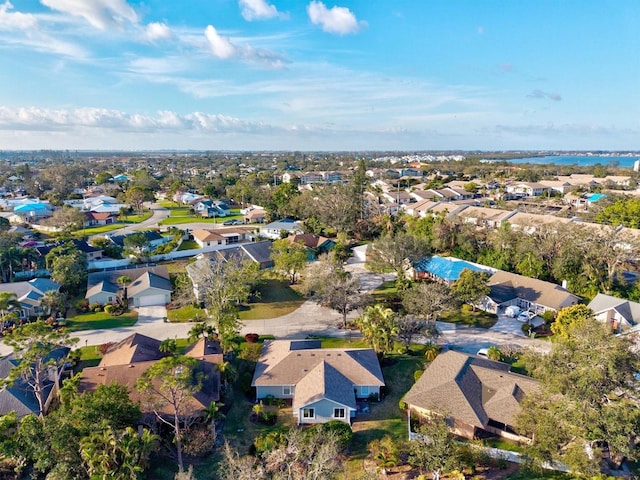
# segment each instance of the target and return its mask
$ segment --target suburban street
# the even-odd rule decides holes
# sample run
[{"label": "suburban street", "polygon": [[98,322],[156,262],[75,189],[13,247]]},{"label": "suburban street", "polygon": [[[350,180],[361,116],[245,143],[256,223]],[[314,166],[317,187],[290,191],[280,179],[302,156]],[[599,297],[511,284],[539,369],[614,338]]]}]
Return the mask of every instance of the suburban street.
[{"label": "suburban street", "polygon": [[[248,333],[269,334],[279,338],[304,338],[311,335],[348,337],[359,338],[360,332],[340,329],[341,315],[332,310],[318,305],[311,300],[307,300],[294,312],[275,318],[244,321],[241,330],[242,335]],[[443,322],[436,322],[441,335],[437,342],[468,353],[475,353],[480,349],[491,345],[529,347],[542,351],[549,351],[550,342],[525,337],[520,330],[522,324],[514,319],[501,315],[495,326],[490,329],[474,328]],[[140,307],[138,322],[134,326],[102,330],[89,330],[73,333],[72,338],[78,338],[75,348],[119,341],[135,332],[162,340],[169,338],[186,338],[194,323],[166,323],[167,312],[165,307]],[[364,263],[352,261],[345,268],[358,277],[365,291],[371,291],[383,283],[394,278],[391,274],[378,274],[370,272],[364,268]],[[0,356],[10,354],[12,349],[0,342]],[[359,312],[352,312],[348,318],[352,319],[358,316]]]}]

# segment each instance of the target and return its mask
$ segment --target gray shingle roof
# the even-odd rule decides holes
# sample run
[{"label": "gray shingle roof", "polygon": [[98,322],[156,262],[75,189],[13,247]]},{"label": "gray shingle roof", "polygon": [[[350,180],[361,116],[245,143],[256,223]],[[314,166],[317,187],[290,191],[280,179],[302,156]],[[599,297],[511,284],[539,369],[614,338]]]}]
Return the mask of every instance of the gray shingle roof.
[{"label": "gray shingle roof", "polygon": [[595,312],[596,315],[605,311],[612,309],[616,311],[628,322],[629,326],[634,326],[640,322],[640,303],[638,303],[604,294],[599,293],[589,304],[588,307]]},{"label": "gray shingle roof", "polygon": [[439,355],[427,368],[424,373],[403,399],[408,405],[445,414],[470,425],[485,429],[490,419],[512,426],[516,416],[520,410],[520,403],[525,395],[538,389],[538,382],[531,378],[510,372],[509,365],[480,357],[452,351],[448,351]]},{"label": "gray shingle roof", "polygon": [[559,310],[564,307],[572,305],[579,302],[579,298],[560,286],[552,283],[500,270],[497,270],[490,278],[487,284],[491,289],[489,296],[494,301],[499,304],[517,298],[521,298],[530,302],[554,309]]}]

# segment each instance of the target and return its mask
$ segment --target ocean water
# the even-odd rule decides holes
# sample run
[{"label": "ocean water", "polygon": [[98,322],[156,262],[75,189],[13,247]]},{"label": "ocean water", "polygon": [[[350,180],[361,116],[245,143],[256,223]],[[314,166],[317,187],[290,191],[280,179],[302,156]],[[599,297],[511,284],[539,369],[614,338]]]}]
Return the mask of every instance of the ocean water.
[{"label": "ocean water", "polygon": [[586,155],[550,155],[548,156],[525,158],[517,158],[508,160],[509,162],[518,163],[543,164],[566,165],[591,166],[597,164],[608,165],[615,161],[620,168],[633,168],[635,160],[640,160],[640,156],[636,156]]}]

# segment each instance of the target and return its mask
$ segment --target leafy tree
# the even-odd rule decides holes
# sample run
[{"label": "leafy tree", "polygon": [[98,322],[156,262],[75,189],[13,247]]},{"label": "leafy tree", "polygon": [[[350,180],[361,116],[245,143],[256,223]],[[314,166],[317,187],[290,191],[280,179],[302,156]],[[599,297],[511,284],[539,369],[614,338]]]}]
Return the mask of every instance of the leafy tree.
[{"label": "leafy tree", "polygon": [[65,206],[65,207],[55,210],[51,218],[43,220],[43,224],[62,228],[61,234],[66,236],[70,235],[73,231],[82,229],[86,220],[84,213],[77,209],[72,207]]},{"label": "leafy tree", "polygon": [[504,356],[503,357],[503,353],[499,347],[495,345],[491,345],[487,350],[487,357],[492,360],[497,361],[502,361]]},{"label": "leafy tree", "polygon": [[287,239],[281,239],[273,242],[271,248],[271,258],[274,262],[274,268],[286,274],[289,278],[290,284],[295,284],[300,271],[306,266],[308,254],[306,247],[300,242],[291,242]]},{"label": "leafy tree", "polygon": [[98,173],[95,178],[95,183],[98,185],[106,184],[107,183],[111,180],[112,176],[109,172],[105,171]]},{"label": "leafy tree", "polygon": [[403,282],[406,277],[406,272],[414,262],[430,254],[430,248],[424,239],[415,236],[407,233],[399,233],[394,236],[388,235],[383,237],[371,244],[368,250],[367,265],[373,272],[381,272],[396,271],[398,282]]},{"label": "leafy tree", "polygon": [[640,199],[629,197],[624,197],[616,200],[611,204],[603,208],[596,216],[596,221],[617,227],[622,225],[634,229],[640,228]]},{"label": "leafy tree", "polygon": [[438,337],[438,332],[435,325],[430,325],[425,321],[420,320],[408,315],[398,316],[396,322],[398,340],[407,348],[412,344],[415,337],[421,335],[425,335],[431,338]]},{"label": "leafy tree", "polygon": [[458,459],[456,453],[458,447],[453,436],[449,430],[444,417],[437,415],[433,415],[423,420],[422,425],[417,428],[417,434],[413,440],[409,443],[409,463],[423,472],[430,471],[434,480],[439,480],[442,473],[455,469],[458,465]]},{"label": "leafy tree", "polygon": [[398,334],[398,327],[396,323],[396,314],[389,308],[387,308],[380,304],[375,304],[367,307],[362,314],[356,321],[357,326],[361,331],[364,339],[378,354],[383,355],[393,351],[395,338]]},{"label": "leafy tree", "polygon": [[594,312],[585,305],[577,304],[561,309],[558,313],[554,321],[551,325],[551,330],[556,336],[564,339],[568,339],[571,332],[578,328],[585,322],[592,321],[594,318]]},{"label": "leafy tree", "polygon": [[168,338],[170,339],[166,339],[160,343],[159,348],[158,346],[159,351],[167,354],[174,355],[177,351],[177,341],[174,339]]},{"label": "leafy tree", "polygon": [[[524,354],[523,359],[541,385],[539,393],[526,397],[517,423],[518,429],[533,438],[529,454],[538,461],[557,459],[565,463],[578,473],[587,475],[599,470],[598,442],[606,442],[614,463],[618,465],[623,457],[636,458],[638,452],[634,447],[640,422],[640,411],[633,387],[634,377],[640,365],[640,360],[630,347],[630,339],[626,336],[615,336],[609,333],[604,325],[592,319],[589,311],[583,311],[580,320],[577,308],[570,322],[561,321],[566,325],[563,335],[557,337],[549,354],[543,355],[530,351]],[[595,453],[590,456],[586,453],[586,448],[591,448]]]},{"label": "leafy tree", "polygon": [[385,435],[383,438],[371,441],[367,446],[371,456],[376,464],[381,469],[397,466],[400,461],[400,449],[396,440],[389,435]]},{"label": "leafy tree", "polygon": [[[86,254],[77,250],[75,250],[65,255],[54,256],[52,260],[50,269],[52,279],[62,287],[67,293],[72,294],[79,292],[82,288],[86,286],[87,276],[87,271],[86,267],[87,263]],[[49,259],[50,252],[47,256],[47,262]]]},{"label": "leafy tree", "polygon": [[250,262],[243,262],[239,256],[233,256],[229,259],[212,261],[208,259],[198,260],[191,271],[192,280],[198,289],[200,299],[205,303],[209,316],[209,320],[213,325],[216,331],[219,331],[222,319],[230,316],[237,318],[236,312],[239,305],[248,301],[252,287],[259,278],[259,272],[257,264]]},{"label": "leafy tree", "polygon": [[126,191],[125,197],[127,202],[137,211],[140,216],[143,212],[143,205],[145,201],[153,201],[154,199],[153,192],[146,188],[139,186],[133,186]]},{"label": "leafy tree", "polygon": [[479,271],[475,271],[468,269],[464,269],[460,274],[459,279],[451,286],[451,291],[460,301],[472,305],[474,312],[477,303],[481,302],[484,297],[489,294],[490,288],[487,284],[488,279],[490,278],[488,273]]},{"label": "leafy tree", "polygon": [[[65,358],[57,358],[51,354],[56,349],[76,342],[78,339],[72,339],[68,333],[55,330],[40,320],[35,322],[16,327],[10,335],[5,338],[5,343],[14,349],[14,353],[19,362],[17,366],[11,369],[8,380],[11,384],[21,378],[33,392],[38,404],[40,416],[44,416],[47,384],[50,367],[57,373],[59,368],[65,362]],[[56,378],[56,383],[60,380]]]},{"label": "leafy tree", "polygon": [[294,198],[301,194],[296,185],[289,183],[281,183],[280,185],[276,186],[272,194],[272,198],[275,209],[274,213],[280,217],[287,217],[292,215],[290,204],[293,198]]},{"label": "leafy tree", "polygon": [[334,261],[328,256],[324,256],[319,261],[309,265],[305,277],[304,288],[314,301],[336,311],[342,315],[343,324],[346,328],[348,313],[361,308],[371,302],[371,296],[363,292],[359,279],[351,276],[351,274],[343,269],[341,265]]},{"label": "leafy tree", "polygon": [[142,232],[137,232],[126,236],[123,241],[124,246],[126,251],[130,252],[137,256],[139,256],[150,248],[150,244],[148,239],[146,235]]},{"label": "leafy tree", "polygon": [[445,285],[433,282],[421,282],[414,284],[408,289],[402,293],[402,303],[406,311],[412,315],[423,319],[430,323],[435,322],[440,314],[457,306],[457,301],[449,287]]},{"label": "leafy tree", "polygon": [[122,247],[115,244],[108,239],[104,237],[92,237],[89,243],[93,246],[102,250],[105,256],[114,259],[118,259],[122,258]]},{"label": "leafy tree", "polygon": [[180,356],[170,356],[162,359],[151,366],[136,382],[136,388],[146,395],[146,400],[158,420],[172,428],[177,455],[177,460],[179,472],[184,472],[182,441],[183,443],[183,431],[193,420],[194,413],[189,409],[194,396],[203,388],[204,374],[197,372],[198,360],[192,357]]}]

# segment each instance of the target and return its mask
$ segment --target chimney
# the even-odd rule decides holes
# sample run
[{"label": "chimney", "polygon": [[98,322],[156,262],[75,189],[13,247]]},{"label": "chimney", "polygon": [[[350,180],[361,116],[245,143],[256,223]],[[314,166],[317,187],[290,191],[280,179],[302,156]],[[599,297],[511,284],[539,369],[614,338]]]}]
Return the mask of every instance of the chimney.
[{"label": "chimney", "polygon": [[561,285],[563,289],[568,289],[568,284],[567,280],[562,280],[562,284]]}]

